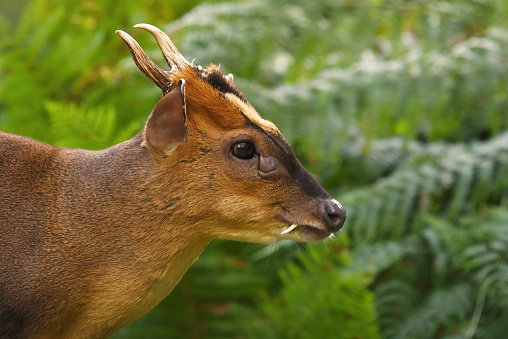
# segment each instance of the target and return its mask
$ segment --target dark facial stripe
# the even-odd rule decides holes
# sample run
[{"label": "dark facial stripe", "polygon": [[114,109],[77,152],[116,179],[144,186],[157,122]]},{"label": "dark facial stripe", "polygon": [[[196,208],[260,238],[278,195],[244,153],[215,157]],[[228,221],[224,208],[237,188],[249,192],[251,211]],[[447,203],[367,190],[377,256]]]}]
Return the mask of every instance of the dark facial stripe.
[{"label": "dark facial stripe", "polygon": [[251,120],[242,112],[242,114],[246,122],[246,125],[259,131],[266,135],[278,149],[278,152],[282,158],[278,159],[285,168],[289,171],[293,170],[294,164],[296,157],[288,144],[283,140],[276,136],[274,136],[268,132],[263,128]]},{"label": "dark facial stripe", "polygon": [[330,195],[324,189],[301,164],[287,142],[277,135],[273,135],[254,122],[249,119],[246,115],[242,113],[246,121],[246,125],[259,131],[266,135],[272,142],[274,146],[278,149],[278,154],[277,158],[281,164],[288,172],[296,184],[309,196],[324,199],[331,199]]}]

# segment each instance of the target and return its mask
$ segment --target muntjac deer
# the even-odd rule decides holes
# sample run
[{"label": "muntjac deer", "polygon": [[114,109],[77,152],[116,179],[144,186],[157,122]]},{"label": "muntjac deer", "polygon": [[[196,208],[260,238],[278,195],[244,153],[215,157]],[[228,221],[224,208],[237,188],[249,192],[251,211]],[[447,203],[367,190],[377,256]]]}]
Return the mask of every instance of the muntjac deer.
[{"label": "muntjac deer", "polygon": [[145,314],[170,293],[186,271],[212,239],[227,239],[250,242],[269,243],[284,239],[306,242],[319,241],[331,236],[343,226],[346,216],[344,208],[325,191],[302,166],[275,125],[260,116],[233,83],[232,75],[225,76],[219,68],[213,65],[206,69],[186,61],[166,35],[153,25],[142,24],[135,26],[150,32],[156,39],[171,70],[163,71],[152,62],[133,38],[123,31],[116,31],[127,44],[139,69],[163,91],[163,96],[156,104],[143,130],[131,139],[100,152],[51,146],[22,136],[0,133],[0,338],[105,338]]}]

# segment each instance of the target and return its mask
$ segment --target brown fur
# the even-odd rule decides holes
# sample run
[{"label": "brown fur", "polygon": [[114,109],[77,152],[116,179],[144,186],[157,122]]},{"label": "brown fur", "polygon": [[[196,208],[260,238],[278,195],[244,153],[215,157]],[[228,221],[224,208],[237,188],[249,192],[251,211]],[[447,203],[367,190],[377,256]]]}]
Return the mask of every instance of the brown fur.
[{"label": "brown fur", "polygon": [[[189,66],[171,74],[173,84],[185,79],[186,125],[187,140],[165,152],[155,149],[145,140],[146,130],[127,141],[102,151],[91,151],[54,147],[23,137],[0,132],[0,338],[104,338],[143,315],[167,296],[210,241],[217,238],[266,243],[280,240],[315,241],[325,238],[343,225],[345,214],[333,224],[323,216],[323,204],[330,204],[331,198],[301,166],[277,128],[271,123],[262,119],[241,95],[215,87]],[[235,141],[249,139],[256,144],[257,157],[249,160],[238,159],[230,154]],[[282,231],[292,224],[308,225],[282,235]],[[275,170],[267,174],[259,171],[260,167]],[[330,211],[327,217],[336,218]],[[164,104],[158,111],[164,113]]]}]

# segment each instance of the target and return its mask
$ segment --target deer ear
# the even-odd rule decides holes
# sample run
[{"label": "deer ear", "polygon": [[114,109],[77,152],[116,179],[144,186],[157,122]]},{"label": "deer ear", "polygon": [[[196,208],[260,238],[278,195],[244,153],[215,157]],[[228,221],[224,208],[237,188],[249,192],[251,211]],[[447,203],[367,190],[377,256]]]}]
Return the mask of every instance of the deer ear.
[{"label": "deer ear", "polygon": [[167,155],[177,147],[187,141],[186,109],[185,90],[185,80],[181,79],[172,91],[167,94],[160,99],[155,106],[146,124],[145,131],[145,144],[150,148],[163,155]]}]

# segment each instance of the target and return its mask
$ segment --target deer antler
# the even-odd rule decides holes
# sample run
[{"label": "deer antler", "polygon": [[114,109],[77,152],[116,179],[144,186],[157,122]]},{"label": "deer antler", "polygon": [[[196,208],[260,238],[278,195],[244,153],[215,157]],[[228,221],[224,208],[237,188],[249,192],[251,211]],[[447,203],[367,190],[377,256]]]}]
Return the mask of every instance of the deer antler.
[{"label": "deer antler", "polygon": [[159,68],[156,64],[152,62],[146,54],[138,43],[127,33],[118,29],[115,33],[116,33],[124,40],[131,52],[133,58],[137,66],[145,76],[151,80],[155,84],[165,93],[171,82],[170,78],[169,73]]},{"label": "deer antler", "polygon": [[165,71],[158,67],[146,54],[137,42],[126,32],[119,30],[116,31],[125,42],[130,50],[134,60],[137,66],[146,77],[147,77],[162,90],[164,94],[168,93],[172,85],[170,77],[171,72],[182,69],[186,66],[191,66],[178,50],[166,34],[156,27],[148,24],[139,24],[134,26],[134,27],[143,29],[151,33],[156,39],[167,63],[171,68],[170,72]]},{"label": "deer antler", "polygon": [[151,33],[156,39],[165,59],[167,63],[172,69],[172,72],[175,68],[182,69],[186,66],[190,65],[188,61],[181,54],[167,35],[162,31],[158,28],[152,25],[148,24],[138,24],[133,27],[137,28],[141,28]]}]

